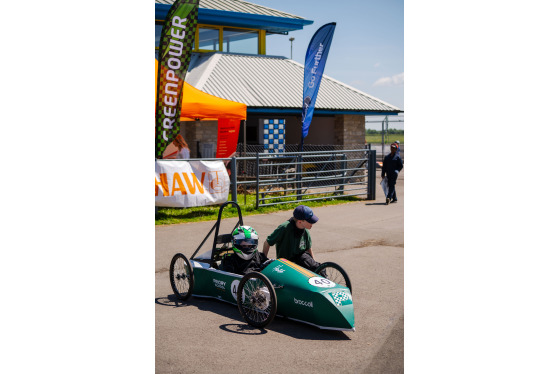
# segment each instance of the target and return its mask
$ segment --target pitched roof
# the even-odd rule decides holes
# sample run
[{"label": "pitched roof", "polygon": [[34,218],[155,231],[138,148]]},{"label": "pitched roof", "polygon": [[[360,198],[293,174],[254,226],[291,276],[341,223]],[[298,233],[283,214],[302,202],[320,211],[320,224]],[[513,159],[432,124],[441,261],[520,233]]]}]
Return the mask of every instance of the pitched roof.
[{"label": "pitched roof", "polygon": [[[201,91],[226,99],[246,104],[250,108],[272,109],[273,108],[301,110],[302,104],[304,65],[284,57],[237,54],[214,52],[216,53],[193,53],[187,77],[187,82]],[[315,110],[353,112],[360,112],[360,114],[369,114],[393,112],[403,112],[399,108],[347,85],[324,74],[316,102]]]}]

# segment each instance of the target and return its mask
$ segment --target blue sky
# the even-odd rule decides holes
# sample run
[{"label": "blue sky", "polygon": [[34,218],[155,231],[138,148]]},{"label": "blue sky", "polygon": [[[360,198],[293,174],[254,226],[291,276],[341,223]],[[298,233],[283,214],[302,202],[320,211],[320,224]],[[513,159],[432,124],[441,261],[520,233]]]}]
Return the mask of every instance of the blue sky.
[{"label": "blue sky", "polygon": [[[342,1],[326,0],[305,1],[299,0],[250,0],[250,2],[293,14],[315,22],[302,30],[291,32],[287,35],[269,36],[267,40],[267,54],[290,57],[290,37],[294,37],[293,48],[293,59],[303,64],[307,47],[312,36],[319,27],[330,22],[337,23],[324,74],[336,79],[404,110],[404,7],[403,0],[373,0],[369,1],[353,0]],[[380,128],[380,124],[367,124],[368,128]],[[398,124],[390,124],[390,128],[403,128]],[[373,120],[374,116],[366,119]]]}]

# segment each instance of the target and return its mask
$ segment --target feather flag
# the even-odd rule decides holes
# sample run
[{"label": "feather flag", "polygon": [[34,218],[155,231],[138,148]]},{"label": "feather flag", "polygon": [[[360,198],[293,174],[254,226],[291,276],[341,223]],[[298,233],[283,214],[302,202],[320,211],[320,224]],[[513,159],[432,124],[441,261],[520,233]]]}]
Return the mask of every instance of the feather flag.
[{"label": "feather flag", "polygon": [[160,40],[158,82],[157,89],[155,151],[156,158],[161,158],[168,144],[172,142],[178,133],[182,101],[183,84],[189,66],[193,44],[195,39],[199,0],[176,0],[167,15],[162,31]]},{"label": "feather flag", "polygon": [[302,151],[304,139],[307,136],[313,115],[315,103],[319,89],[328,54],[336,25],[334,22],[324,25],[318,29],[311,40],[306,53],[304,71],[303,103],[302,116],[302,134],[301,138],[300,151]]}]

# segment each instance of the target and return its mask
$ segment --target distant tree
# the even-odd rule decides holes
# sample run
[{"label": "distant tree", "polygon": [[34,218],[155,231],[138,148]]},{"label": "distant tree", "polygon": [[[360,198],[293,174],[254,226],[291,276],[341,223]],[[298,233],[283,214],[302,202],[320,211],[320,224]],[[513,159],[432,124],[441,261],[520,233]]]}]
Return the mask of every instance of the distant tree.
[{"label": "distant tree", "polygon": [[[386,133],[388,134],[395,135],[404,135],[404,130],[394,129],[390,129],[392,128],[388,129]],[[366,129],[366,135],[375,135],[383,133],[379,130],[371,129]]]}]

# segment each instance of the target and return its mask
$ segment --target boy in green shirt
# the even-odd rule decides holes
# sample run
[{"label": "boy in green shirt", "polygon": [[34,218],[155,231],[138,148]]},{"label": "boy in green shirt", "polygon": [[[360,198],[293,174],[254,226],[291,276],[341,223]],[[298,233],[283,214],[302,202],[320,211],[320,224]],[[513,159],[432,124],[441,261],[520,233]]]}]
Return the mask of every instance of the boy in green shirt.
[{"label": "boy in green shirt", "polygon": [[270,247],[276,245],[276,258],[284,258],[312,271],[314,271],[321,264],[315,261],[311,247],[312,242],[309,231],[318,220],[317,216],[313,214],[312,210],[308,207],[304,205],[297,206],[293,213],[293,217],[278,226],[267,238],[263,246],[263,253],[267,257]]}]

